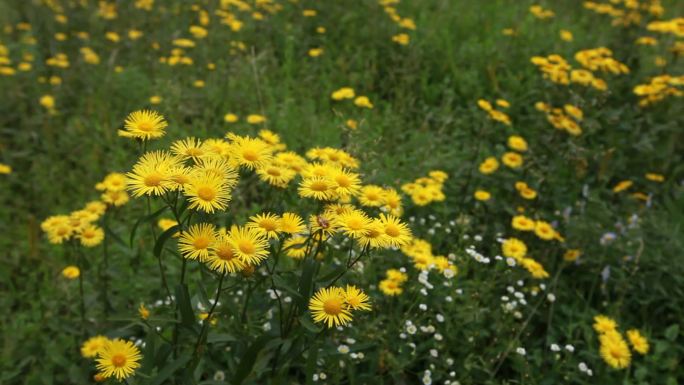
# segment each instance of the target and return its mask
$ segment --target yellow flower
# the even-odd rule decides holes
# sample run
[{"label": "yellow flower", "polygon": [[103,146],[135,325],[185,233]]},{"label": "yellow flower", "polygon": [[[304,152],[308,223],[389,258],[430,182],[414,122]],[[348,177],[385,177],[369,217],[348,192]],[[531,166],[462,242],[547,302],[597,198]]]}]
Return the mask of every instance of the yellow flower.
[{"label": "yellow flower", "polygon": [[359,96],[355,98],[354,103],[355,105],[359,107],[371,109],[374,107],[369,98],[365,96]]},{"label": "yellow flower", "polygon": [[350,238],[358,238],[364,236],[369,232],[369,228],[371,224],[371,220],[362,210],[348,210],[334,217],[335,226]]},{"label": "yellow flower", "polygon": [[390,296],[396,296],[402,294],[403,290],[399,282],[394,280],[388,279],[384,279],[379,284],[379,288],[385,295]]},{"label": "yellow flower", "polygon": [[516,238],[509,238],[503,241],[502,248],[502,252],[506,258],[507,257],[512,258],[516,260],[522,260],[527,253],[527,248],[526,244],[522,241]]},{"label": "yellow flower", "polygon": [[629,189],[633,184],[633,182],[629,180],[623,180],[617,184],[612,188],[613,193],[618,193],[625,190]]},{"label": "yellow flower", "polygon": [[491,194],[487,191],[483,190],[476,190],[474,194],[474,198],[477,200],[482,201],[487,201],[491,198]]},{"label": "yellow flower", "polygon": [[269,239],[273,239],[278,238],[278,236],[281,231],[281,219],[277,215],[270,213],[264,213],[254,216],[250,217],[250,222],[246,223],[246,227],[250,229],[254,229],[258,234]]},{"label": "yellow flower", "polygon": [[523,158],[520,154],[513,152],[506,152],[502,157],[502,162],[507,166],[511,168],[518,168],[522,166],[523,162]]},{"label": "yellow flower", "polygon": [[318,200],[331,200],[336,198],[335,187],[334,183],[325,177],[318,176],[314,176],[309,178],[304,178],[300,183],[298,190],[300,196],[307,198],[312,198]]},{"label": "yellow flower", "polygon": [[353,310],[359,310],[370,311],[372,306],[369,303],[369,297],[362,291],[355,286],[351,285],[347,285],[345,292],[345,301],[349,307]]},{"label": "yellow flower", "polygon": [[666,179],[665,178],[663,175],[655,173],[647,173],[646,175],[645,173],[645,178],[651,181],[658,182],[662,182]]},{"label": "yellow flower", "polygon": [[406,245],[411,241],[412,237],[411,231],[407,225],[399,220],[400,219],[392,215],[387,215],[381,212],[379,219],[384,229],[384,231],[388,244],[393,247],[400,247]]},{"label": "yellow flower", "polygon": [[619,333],[613,330],[604,334],[599,337],[600,345],[600,354],[604,361],[610,366],[616,369],[623,369],[628,367],[631,362],[631,352],[630,352],[627,344]]},{"label": "yellow flower", "polygon": [[76,266],[71,265],[66,267],[62,270],[62,275],[66,278],[72,280],[78,278],[80,275],[80,271],[78,267]]},{"label": "yellow flower", "polygon": [[577,249],[569,249],[564,253],[563,258],[564,260],[568,262],[572,262],[578,259],[581,254],[581,250]]},{"label": "yellow flower", "polygon": [[210,173],[204,173],[194,177],[184,186],[184,194],[190,203],[188,207],[191,209],[195,209],[203,211],[207,213],[213,213],[216,211],[224,211],[228,208],[228,204],[231,199],[231,188],[223,176]]},{"label": "yellow flower", "polygon": [[549,274],[540,263],[531,258],[523,258],[520,262],[523,267],[535,278],[540,279],[548,278]]},{"label": "yellow flower", "polygon": [[339,101],[345,99],[352,99],[355,97],[355,93],[353,89],[349,87],[343,87],[331,93],[331,98],[334,100]]},{"label": "yellow flower", "polygon": [[180,160],[168,153],[163,151],[155,151],[144,154],[134,166],[131,172],[127,173],[127,187],[136,198],[144,195],[153,195],[157,196],[162,195],[171,188],[170,171],[177,166]]},{"label": "yellow flower", "polygon": [[259,231],[252,228],[233,226],[229,233],[229,241],[233,248],[238,259],[246,265],[256,266],[268,256],[268,240],[262,236]]},{"label": "yellow flower", "polygon": [[382,206],[384,199],[385,191],[382,187],[374,185],[367,185],[360,189],[359,202],[364,206],[373,207],[377,207]]},{"label": "yellow flower", "polygon": [[55,100],[53,96],[49,95],[43,95],[39,100],[40,105],[44,107],[45,109],[49,110],[53,110],[55,106]]},{"label": "yellow flower", "polygon": [[237,115],[233,113],[227,113],[224,117],[224,121],[228,123],[234,123],[238,121],[239,119],[238,115]]},{"label": "yellow flower", "polygon": [[593,327],[598,333],[603,334],[608,332],[615,331],[617,327],[617,323],[612,319],[606,316],[602,315],[598,315],[594,317],[594,322]]},{"label": "yellow flower", "polygon": [[83,246],[91,248],[100,244],[104,238],[105,234],[103,229],[93,225],[88,225],[79,231],[76,236],[80,241]]},{"label": "yellow flower", "polygon": [[100,373],[106,378],[113,376],[120,380],[130,377],[140,365],[138,361],[142,358],[138,349],[132,342],[118,339],[107,342],[100,352],[97,361],[97,367]]},{"label": "yellow flower", "polygon": [[181,236],[178,242],[178,246],[181,253],[185,258],[194,260],[198,259],[202,262],[208,258],[210,250],[210,246],[216,241],[216,234],[214,225],[206,223],[193,224],[188,230],[181,233]]},{"label": "yellow flower", "polygon": [[630,343],[635,351],[640,354],[643,355],[647,354],[650,348],[648,341],[640,332],[641,331],[634,329],[630,329],[632,330],[628,330],[626,334]]},{"label": "yellow flower", "polygon": [[356,120],[352,119],[349,119],[345,121],[345,126],[351,130],[355,130],[358,129],[358,123]]},{"label": "yellow flower", "polygon": [[266,121],[266,117],[263,116],[258,114],[251,114],[247,116],[247,123],[252,124],[254,125],[263,123]]},{"label": "yellow flower", "polygon": [[129,114],[124,123],[124,130],[119,130],[118,132],[120,136],[145,140],[154,139],[164,136],[165,132],[164,130],[168,124],[165,120],[164,117],[155,111],[147,110],[140,110]]},{"label": "yellow flower", "polygon": [[570,31],[563,29],[561,30],[560,31],[560,36],[561,40],[568,42],[574,41],[573,40],[573,35]]},{"label": "yellow flower", "polygon": [[245,263],[238,257],[234,247],[230,240],[230,237],[228,233],[218,234],[216,241],[211,245],[209,255],[205,262],[213,270],[223,273],[233,273],[241,271],[245,268]]},{"label": "yellow flower", "polygon": [[98,355],[109,341],[107,337],[99,335],[90,338],[84,342],[81,346],[81,355],[86,358],[92,358]]},{"label": "yellow flower", "polygon": [[519,152],[524,152],[528,150],[528,145],[524,138],[520,137],[522,136],[513,135],[508,138],[508,139],[507,143],[509,148]]},{"label": "yellow flower", "polygon": [[408,45],[410,42],[410,37],[408,34],[404,33],[400,33],[393,36],[392,37],[392,41],[400,45]]},{"label": "yellow flower", "polygon": [[294,213],[283,213],[283,215],[280,219],[280,230],[285,233],[290,234],[298,234],[304,231],[305,227],[302,218],[298,215]]},{"label": "yellow flower", "polygon": [[547,222],[543,221],[536,221],[535,228],[535,234],[540,238],[544,240],[553,240],[556,236],[556,232],[554,228]]},{"label": "yellow flower", "polygon": [[522,231],[533,231],[536,224],[534,220],[523,215],[518,215],[513,217],[511,225],[514,229]]},{"label": "yellow flower", "polygon": [[324,49],[322,48],[311,48],[310,50],[309,48],[308,55],[311,57],[317,57],[321,56],[324,52]]},{"label": "yellow flower", "polygon": [[237,163],[250,169],[255,169],[267,165],[273,158],[272,152],[273,150],[269,144],[262,140],[257,138],[243,137],[231,134],[228,134],[229,138],[232,142],[229,148],[229,154]]},{"label": "yellow flower", "polygon": [[498,169],[499,165],[499,164],[498,160],[494,157],[487,157],[479,166],[479,171],[483,174],[490,174],[494,172]]},{"label": "yellow flower", "polygon": [[142,320],[146,320],[148,319],[150,315],[150,311],[145,307],[144,303],[140,303],[138,310],[139,315]]},{"label": "yellow flower", "polygon": [[330,288],[322,288],[309,300],[309,309],[312,315],[313,320],[318,323],[323,322],[329,328],[343,326],[352,321],[352,316],[346,301],[346,292],[341,288],[335,286]]}]

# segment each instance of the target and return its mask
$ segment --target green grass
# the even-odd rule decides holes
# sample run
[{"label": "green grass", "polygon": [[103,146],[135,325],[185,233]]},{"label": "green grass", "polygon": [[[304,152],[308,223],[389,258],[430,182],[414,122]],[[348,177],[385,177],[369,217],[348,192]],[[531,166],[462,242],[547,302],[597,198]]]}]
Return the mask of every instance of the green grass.
[{"label": "green grass", "polygon": [[[104,21],[95,15],[96,5],[68,10],[68,28],[55,22],[49,8],[20,0],[0,3],[0,25],[30,22],[37,45],[20,44],[21,31],[0,35],[16,63],[25,51],[36,56],[32,71],[0,79],[0,159],[15,171],[0,178],[0,245],[4,262],[0,268],[2,346],[0,384],[92,383],[93,366],[77,353],[81,340],[76,285],[60,277],[60,270],[75,257],[68,248],[48,244],[39,227],[47,216],[70,212],[99,197],[93,186],[111,171],[127,172],[137,159],[137,144],[116,135],[128,113],[148,106],[152,94],[164,97],[157,109],[170,121],[166,137],[152,145],[160,149],[185,136],[221,137],[228,131],[254,135],[258,129],[243,122],[248,113],[263,113],[268,119],[266,127],[281,135],[287,147],[300,153],[317,146],[343,147],[360,159],[364,181],[398,188],[436,168],[447,172],[446,201],[423,208],[407,204],[405,218],[415,216],[414,233],[430,241],[440,254],[456,253],[460,273],[452,288],[438,287],[428,304],[451,318],[443,325],[415,308],[421,299],[417,281],[400,301],[390,301],[373,289],[388,267],[411,266],[399,252],[381,254],[350,282],[363,282],[377,304],[376,311],[355,323],[353,330],[314,340],[326,364],[291,362],[273,383],[303,383],[312,366],[328,373],[330,383],[417,383],[431,363],[435,383],[443,383],[452,369],[461,383],[575,383],[674,384],[682,375],[676,364],[684,357],[683,340],[676,330],[684,314],[684,269],[679,261],[684,250],[682,179],[684,175],[681,100],[673,98],[647,109],[638,109],[632,87],[661,72],[682,75],[681,60],[668,56],[668,67],[658,69],[652,60],[666,48],[640,47],[632,43],[644,30],[612,28],[607,17],[590,13],[575,2],[546,2],[558,15],[546,22],[529,15],[530,1],[406,1],[397,7],[400,15],[413,18],[418,26],[406,48],[390,41],[399,30],[375,1],[281,2],[284,10],[259,23],[243,13],[244,29],[233,33],[213,16],[209,36],[189,51],[195,65],[172,67],[159,63],[159,56],[168,54],[173,38],[184,36],[197,18],[184,1],[169,2],[168,11],[149,14],[121,3],[118,20]],[[523,204],[532,215],[560,222],[568,247],[584,250],[581,265],[562,264],[563,245],[550,246],[538,240],[528,244],[552,275],[546,284],[555,289],[555,305],[530,299],[527,326],[501,311],[500,298],[508,286],[528,276],[499,266],[488,271],[465,254],[464,234],[483,236],[477,250],[490,257],[499,253],[498,234],[510,234],[510,216]],[[151,303],[162,296],[152,241],[146,224],[133,247],[113,242],[110,271],[113,317],[100,317],[99,282],[86,280],[89,334],[144,335],[133,319],[139,302]],[[557,53],[571,61],[575,51],[605,45],[632,69],[630,75],[606,78],[611,90],[606,94],[554,85],[543,79],[529,58]],[[591,318],[602,312],[617,318],[621,326],[643,329],[651,340],[653,353],[636,361],[629,371],[612,371],[600,360]],[[529,164],[517,174],[506,170],[488,178],[477,173],[477,166],[486,156],[504,153],[506,137],[517,132],[530,142]],[[240,186],[233,213],[240,222],[266,207],[286,208],[301,204],[294,191],[283,199],[252,181]],[[580,105],[585,112],[584,135],[575,139],[553,129],[533,106],[539,100]],[[200,369],[207,384],[217,369],[232,374],[250,342],[238,338],[230,355],[220,346]],[[416,340],[416,354],[397,338],[406,319],[438,326],[447,343]],[[220,321],[226,335],[257,337],[268,301],[264,290],[246,324]],[[111,229],[127,243],[133,222],[144,214],[144,200],[134,200],[111,219]],[[513,127],[494,124],[475,103],[479,98],[509,100]],[[354,335],[368,359],[339,369],[334,351],[345,337]],[[330,92],[347,85],[374,101],[372,111],[330,100]],[[609,190],[623,179],[638,180],[635,190],[654,194],[650,206]],[[600,246],[599,238],[636,213],[640,222],[611,246]],[[442,224],[460,219],[452,234],[430,234],[420,219],[434,214]],[[512,183],[522,178],[539,190],[540,198],[530,205],[517,196]],[[57,31],[89,31],[92,39],[85,44],[74,37],[59,43],[52,36]],[[55,69],[42,63],[57,52],[69,52],[70,69]],[[555,359],[547,348],[550,343],[573,344],[578,352]],[[82,62],[77,51],[86,44],[102,57],[97,67]],[[58,114],[50,116],[38,103],[41,94],[55,95]],[[471,195],[478,186],[490,190],[496,199],[488,204],[475,203]],[[191,286],[216,285],[206,272],[193,268]],[[643,182],[645,172],[662,172],[668,180],[660,186]],[[682,15],[682,3],[665,1],[666,19]],[[133,44],[124,36],[129,27],[143,30],[146,36]],[[39,76],[61,75],[63,84],[55,87],[38,81]],[[100,250],[88,254],[89,272],[98,271]],[[248,50],[230,55],[228,41],[244,41]],[[510,347],[525,346],[529,356],[501,356]],[[123,35],[120,44],[108,43],[102,36],[111,29]],[[593,379],[576,371],[581,360],[595,370]],[[360,128],[352,133],[343,127],[347,117],[360,120]],[[558,39],[559,29],[570,29],[576,38],[570,43]],[[228,111],[240,115],[241,122],[230,126],[222,120]],[[461,288],[466,295],[450,304],[441,300]],[[324,47],[325,54],[315,59],[306,55],[311,47]],[[300,10],[311,7],[320,11],[315,18],[302,18]],[[269,352],[260,354],[255,366],[270,364]],[[431,347],[440,349],[440,359],[428,358]],[[516,28],[518,36],[503,36],[503,28]],[[600,273],[610,264],[610,278],[604,283]],[[197,78],[206,81],[205,89],[191,87]],[[169,264],[169,276],[177,275],[180,267]],[[203,8],[214,9],[217,2],[201,2]],[[314,32],[319,24],[328,30],[323,36]],[[162,44],[158,52],[150,47],[152,40]],[[205,69],[209,62],[217,64],[215,72]]]}]

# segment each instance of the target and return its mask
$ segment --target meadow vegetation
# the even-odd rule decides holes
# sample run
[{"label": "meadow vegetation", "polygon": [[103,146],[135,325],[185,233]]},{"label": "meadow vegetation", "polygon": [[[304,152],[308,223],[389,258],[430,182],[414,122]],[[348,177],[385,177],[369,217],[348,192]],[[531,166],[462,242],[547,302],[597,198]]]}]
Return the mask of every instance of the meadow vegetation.
[{"label": "meadow vegetation", "polygon": [[510,384],[677,384],[683,381],[684,253],[683,143],[684,35],[683,3],[675,0],[520,1],[394,0],[329,1],[291,0],[5,0],[0,3],[0,226],[1,384]]}]

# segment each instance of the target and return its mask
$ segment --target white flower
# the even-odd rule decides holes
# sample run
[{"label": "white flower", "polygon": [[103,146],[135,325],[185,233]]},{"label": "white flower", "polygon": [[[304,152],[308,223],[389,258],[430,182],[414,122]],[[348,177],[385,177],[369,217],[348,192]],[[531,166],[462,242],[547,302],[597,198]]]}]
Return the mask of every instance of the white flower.
[{"label": "white flower", "polygon": [[555,352],[557,352],[561,350],[560,346],[554,343],[550,345],[550,349]]},{"label": "white flower", "polygon": [[526,350],[524,348],[520,347],[519,347],[517,348],[516,349],[516,353],[520,355],[525,356],[526,354]]},{"label": "white flower", "polygon": [[573,345],[567,344],[566,346],[565,344],[565,349],[569,352],[573,353],[575,349]]},{"label": "white flower", "polygon": [[224,372],[219,370],[220,371],[215,372],[214,377],[213,375],[213,380],[216,381],[220,382],[225,380],[225,374]]},{"label": "white flower", "polygon": [[419,304],[419,309],[423,311],[426,311],[427,309],[427,305],[425,304],[421,304],[423,303]]},{"label": "white flower", "polygon": [[322,371],[319,375],[319,376],[321,380],[325,380],[327,377],[328,376],[324,373]]},{"label": "white flower", "polygon": [[581,372],[585,372],[589,369],[588,368],[585,362],[580,362],[578,366],[578,367]]},{"label": "white flower", "polygon": [[556,298],[554,294],[553,293],[549,293],[547,296],[547,300],[552,303],[555,302]]},{"label": "white flower", "polygon": [[436,316],[436,320],[441,323],[444,322],[445,319],[443,315],[441,314],[437,314]]},{"label": "white flower", "polygon": [[588,369],[586,373],[588,376],[593,376],[593,373],[591,369]]},{"label": "white flower", "polygon": [[415,334],[417,332],[417,328],[413,325],[407,325],[406,327],[406,331],[411,335]]},{"label": "white flower", "polygon": [[516,266],[517,263],[516,262],[513,258],[508,257],[507,259],[506,257],[506,262],[509,267],[513,267]]},{"label": "white flower", "polygon": [[438,333],[434,334],[434,336],[435,340],[440,341],[444,340],[443,339],[443,336],[441,334]]},{"label": "white flower", "polygon": [[337,351],[342,354],[346,354],[349,353],[350,349],[349,346],[343,344],[338,346]]},{"label": "white flower", "polygon": [[437,350],[435,349],[431,349],[430,351],[430,355],[435,358],[437,358],[439,354]]}]

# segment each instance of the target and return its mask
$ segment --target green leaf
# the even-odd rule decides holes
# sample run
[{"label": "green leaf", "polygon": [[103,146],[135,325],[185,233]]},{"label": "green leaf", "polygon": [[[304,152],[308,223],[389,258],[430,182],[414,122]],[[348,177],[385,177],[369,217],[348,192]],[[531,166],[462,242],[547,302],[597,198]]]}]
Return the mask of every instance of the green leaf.
[{"label": "green leaf", "polygon": [[142,223],[150,221],[154,219],[167,209],[166,205],[165,207],[162,208],[151,214],[138,219],[132,228],[129,240],[130,246],[132,249],[134,240],[138,228]]},{"label": "green leaf", "polygon": [[679,333],[679,326],[678,324],[674,324],[672,325],[666,329],[664,334],[667,340],[671,341],[675,341]]},{"label": "green leaf", "polygon": [[300,299],[299,303],[300,315],[306,308],[306,301],[311,295],[313,275],[315,268],[316,262],[311,258],[305,260],[303,267],[302,275],[300,281],[300,285],[299,289]]},{"label": "green leaf", "polygon": [[251,346],[247,350],[243,356],[242,356],[233,380],[233,384],[240,385],[251,372],[258,355],[267,342],[273,338],[268,335],[262,335],[261,337],[257,338]]},{"label": "green leaf", "polygon": [[179,230],[181,229],[181,225],[175,225],[164,232],[160,235],[156,242],[154,246],[153,252],[156,257],[160,257],[165,242]]},{"label": "green leaf", "polygon": [[237,341],[237,338],[230,334],[222,333],[223,334],[215,333],[210,333],[207,338],[207,342],[208,344],[217,343],[221,343]]},{"label": "green leaf", "polygon": [[186,365],[190,361],[191,357],[191,353],[185,353],[179,357],[179,358],[165,366],[158,372],[157,376],[154,377],[150,383],[150,385],[160,385],[164,383],[169,378],[179,369]]},{"label": "green leaf", "polygon": [[322,329],[322,327],[320,327],[313,323],[313,322],[310,317],[310,314],[306,313],[305,313],[298,317],[300,323],[304,328],[313,333],[319,333]]},{"label": "green leaf", "polygon": [[193,328],[195,325],[195,317],[190,300],[187,284],[179,284],[176,288],[176,301],[177,301],[181,316],[181,324],[189,328]]},{"label": "green leaf", "polygon": [[314,373],[317,369],[317,362],[318,349],[315,342],[311,341],[312,346],[308,349],[308,357],[306,367],[306,385],[313,385],[313,377]]},{"label": "green leaf", "polygon": [[105,234],[112,239],[117,243],[127,248],[130,248],[130,246],[124,242],[122,238],[112,230],[109,226],[105,224],[104,226]]}]

